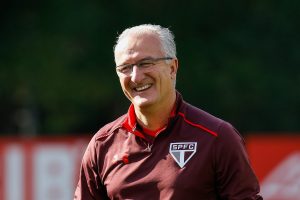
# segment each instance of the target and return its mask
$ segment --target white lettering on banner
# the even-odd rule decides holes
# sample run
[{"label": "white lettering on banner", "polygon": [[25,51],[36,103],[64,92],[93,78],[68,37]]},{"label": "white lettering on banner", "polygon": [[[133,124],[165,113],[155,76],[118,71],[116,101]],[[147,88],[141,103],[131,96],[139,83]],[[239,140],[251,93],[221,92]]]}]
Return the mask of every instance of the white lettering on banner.
[{"label": "white lettering on banner", "polygon": [[53,200],[51,199],[59,200],[63,200],[72,199],[74,191],[73,188],[74,184],[74,170],[75,156],[72,150],[64,145],[46,145],[42,146],[35,148],[34,154],[33,177],[34,175],[34,186],[35,190],[34,197],[35,200]]},{"label": "white lettering on banner", "polygon": [[264,199],[269,200],[277,199],[284,200],[294,200],[299,199],[300,195],[300,152],[296,152],[291,154],[285,159],[272,171],[269,174],[264,180],[261,185],[261,192]]},{"label": "white lettering on banner", "polygon": [[68,200],[73,199],[75,189],[78,178],[81,159],[88,142],[86,139],[74,139],[74,138],[58,140],[57,139],[46,141],[37,139],[29,140],[19,140],[16,142],[9,140],[5,141],[0,139],[0,200]]},{"label": "white lettering on banner", "polygon": [[4,175],[4,190],[6,195],[4,196],[5,200],[23,200],[24,198],[24,155],[22,149],[20,145],[11,145],[11,146],[7,148],[5,152],[4,163],[5,174]]}]

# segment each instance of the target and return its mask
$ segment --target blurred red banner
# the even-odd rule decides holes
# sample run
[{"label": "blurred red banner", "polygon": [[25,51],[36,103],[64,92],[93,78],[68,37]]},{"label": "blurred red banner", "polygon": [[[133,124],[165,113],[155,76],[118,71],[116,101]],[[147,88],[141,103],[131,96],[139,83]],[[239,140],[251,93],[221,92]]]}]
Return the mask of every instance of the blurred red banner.
[{"label": "blurred red banner", "polygon": [[300,135],[285,134],[275,135],[252,134],[252,135],[246,138],[246,142],[248,151],[252,165],[260,181],[262,194],[265,200],[300,200]]},{"label": "blurred red banner", "polygon": [[[72,199],[78,178],[81,159],[85,149],[90,139],[85,137],[45,137],[41,138],[0,138],[0,200],[46,200],[50,199],[57,200],[68,200]],[[265,200],[300,200],[300,136],[292,135],[266,135],[256,133],[246,137],[246,145],[252,165],[261,183],[261,192]]]},{"label": "blurred red banner", "polygon": [[33,138],[29,139],[11,138],[0,138],[0,199],[7,200],[46,200],[50,199],[57,200],[68,200],[73,199],[74,190],[78,177],[79,168],[82,156],[88,142],[88,138],[73,138],[69,137],[61,138]]}]

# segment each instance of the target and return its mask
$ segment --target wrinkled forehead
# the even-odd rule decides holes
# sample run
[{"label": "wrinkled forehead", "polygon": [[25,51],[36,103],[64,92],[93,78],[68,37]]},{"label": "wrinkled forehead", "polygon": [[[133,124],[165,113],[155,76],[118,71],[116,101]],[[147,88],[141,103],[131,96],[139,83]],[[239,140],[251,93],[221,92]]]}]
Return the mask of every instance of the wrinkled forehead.
[{"label": "wrinkled forehead", "polygon": [[156,57],[163,56],[162,48],[161,43],[157,35],[156,35],[152,33],[146,33],[138,34],[134,33],[136,34],[131,34],[123,38],[122,39],[116,47],[115,50],[115,60],[117,65],[129,61],[136,61],[140,59],[142,59],[146,57]]}]

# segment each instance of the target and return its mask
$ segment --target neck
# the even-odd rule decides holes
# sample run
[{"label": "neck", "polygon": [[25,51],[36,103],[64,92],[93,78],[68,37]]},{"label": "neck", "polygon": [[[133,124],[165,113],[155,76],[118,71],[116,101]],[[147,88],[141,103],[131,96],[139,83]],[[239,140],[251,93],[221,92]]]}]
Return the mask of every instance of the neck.
[{"label": "neck", "polygon": [[137,122],[142,126],[150,130],[156,130],[161,128],[168,124],[169,117],[171,112],[174,106],[176,99],[176,93],[174,93],[170,99],[164,103],[160,103],[159,105],[153,105],[145,108],[135,107],[135,111],[137,119]]}]

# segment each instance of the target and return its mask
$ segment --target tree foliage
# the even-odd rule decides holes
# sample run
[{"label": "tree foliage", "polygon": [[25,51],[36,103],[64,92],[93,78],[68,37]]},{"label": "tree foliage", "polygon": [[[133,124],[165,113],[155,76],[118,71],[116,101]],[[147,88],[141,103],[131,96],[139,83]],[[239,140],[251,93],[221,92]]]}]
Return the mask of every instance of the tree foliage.
[{"label": "tree foliage", "polygon": [[295,132],[300,130],[300,81],[299,10],[299,2],[283,1],[279,2],[257,1],[194,1],[190,2],[180,1],[106,1],[57,1],[15,1],[5,1],[0,8],[0,40],[1,44],[0,51],[0,134],[59,134],[92,133],[105,124],[126,111],[129,103],[122,93],[115,72],[112,48],[117,34],[127,27],[144,23],[160,24],[171,28],[175,34],[180,66],[177,87],[187,101],[213,114],[230,122],[243,132],[250,131],[291,131]]}]

